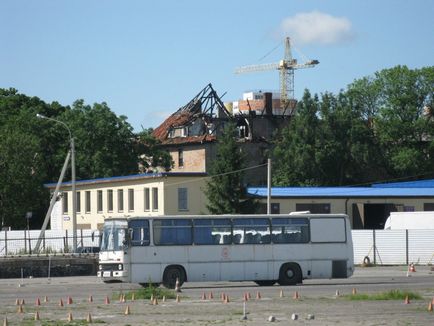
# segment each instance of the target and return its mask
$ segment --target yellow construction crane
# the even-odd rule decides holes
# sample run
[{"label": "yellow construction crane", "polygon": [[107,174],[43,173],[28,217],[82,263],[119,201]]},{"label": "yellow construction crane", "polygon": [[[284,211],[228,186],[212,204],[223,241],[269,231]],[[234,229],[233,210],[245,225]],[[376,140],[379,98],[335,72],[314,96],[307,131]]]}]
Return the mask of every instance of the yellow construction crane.
[{"label": "yellow construction crane", "polygon": [[319,60],[309,60],[303,63],[299,64],[296,59],[292,58],[290,38],[286,37],[284,42],[285,46],[284,58],[277,63],[244,66],[236,69],[235,72],[237,74],[255,72],[274,70],[279,70],[280,80],[281,104],[282,109],[287,109],[291,100],[294,100],[294,70],[297,69],[313,67],[318,64],[319,64]]}]

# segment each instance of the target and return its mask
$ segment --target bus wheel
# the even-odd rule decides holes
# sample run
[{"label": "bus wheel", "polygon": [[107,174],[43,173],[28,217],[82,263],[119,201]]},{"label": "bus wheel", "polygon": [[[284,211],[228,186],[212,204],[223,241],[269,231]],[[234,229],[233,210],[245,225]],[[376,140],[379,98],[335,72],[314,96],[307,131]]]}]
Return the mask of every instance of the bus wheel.
[{"label": "bus wheel", "polygon": [[298,264],[294,263],[286,263],[281,266],[280,270],[278,283],[281,285],[294,285],[302,282],[302,273],[300,268]]},{"label": "bus wheel", "polygon": [[177,278],[179,282],[179,286],[180,286],[185,282],[186,278],[184,270],[181,266],[170,266],[165,269],[163,276],[163,285],[168,288],[173,289],[175,288],[176,284],[176,283]]},{"label": "bus wheel", "polygon": [[258,280],[254,282],[259,286],[272,286],[277,282],[274,280]]}]

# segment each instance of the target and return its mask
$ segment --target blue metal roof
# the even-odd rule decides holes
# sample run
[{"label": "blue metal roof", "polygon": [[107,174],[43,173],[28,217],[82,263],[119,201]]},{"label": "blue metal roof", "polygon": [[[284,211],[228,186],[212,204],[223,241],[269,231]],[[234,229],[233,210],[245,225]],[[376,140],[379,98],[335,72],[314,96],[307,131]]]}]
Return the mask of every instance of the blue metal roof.
[{"label": "blue metal roof", "polygon": [[373,184],[372,187],[379,188],[430,188],[434,188],[434,179],[428,179],[426,180],[411,181],[403,182],[385,183],[381,183]]},{"label": "blue metal roof", "polygon": [[[271,190],[271,197],[294,197],[298,198],[305,197],[337,197],[341,198],[356,197],[434,197],[434,188],[401,188],[383,187],[385,188],[377,187],[273,187]],[[267,197],[267,187],[250,187],[246,189],[249,195],[261,197]]]},{"label": "blue metal roof", "polygon": [[[196,172],[162,172],[160,173],[146,173],[124,176],[117,176],[104,178],[100,178],[84,180],[77,180],[76,185],[92,184],[99,183],[103,183],[121,181],[141,179],[155,178],[170,177],[177,177],[200,176],[206,176],[208,173]],[[43,185],[48,188],[52,188],[56,187],[57,183],[49,183]],[[62,182],[61,186],[69,186],[73,183],[70,181],[66,182]]]}]

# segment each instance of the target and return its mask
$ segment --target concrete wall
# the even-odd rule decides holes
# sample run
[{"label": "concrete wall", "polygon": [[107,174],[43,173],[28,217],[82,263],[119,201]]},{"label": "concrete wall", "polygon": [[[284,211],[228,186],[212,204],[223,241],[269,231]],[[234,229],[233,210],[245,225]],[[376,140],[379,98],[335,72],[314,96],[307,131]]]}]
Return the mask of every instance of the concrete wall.
[{"label": "concrete wall", "polygon": [[70,257],[59,256],[27,257],[1,258],[0,261],[0,278],[19,278],[23,275],[23,278],[34,277],[48,277],[71,276],[83,276],[96,275],[98,263],[98,255],[94,256]]}]

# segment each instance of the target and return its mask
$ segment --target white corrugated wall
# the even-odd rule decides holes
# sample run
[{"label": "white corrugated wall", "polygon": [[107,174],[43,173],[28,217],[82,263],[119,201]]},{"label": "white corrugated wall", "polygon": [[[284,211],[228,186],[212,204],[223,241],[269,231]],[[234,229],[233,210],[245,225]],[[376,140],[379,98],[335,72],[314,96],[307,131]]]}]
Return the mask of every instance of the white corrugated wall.
[{"label": "white corrugated wall", "polygon": [[432,263],[434,260],[434,230],[408,230],[409,254],[409,262],[425,264],[428,263]]},{"label": "white corrugated wall", "polygon": [[[408,252],[408,263],[425,264],[434,263],[434,230],[408,230],[408,247],[407,249],[406,230],[375,230],[376,258],[376,264],[407,264],[407,250]],[[374,261],[374,230],[352,230],[354,253],[354,264],[362,264],[365,256],[369,257],[372,264]]]}]

